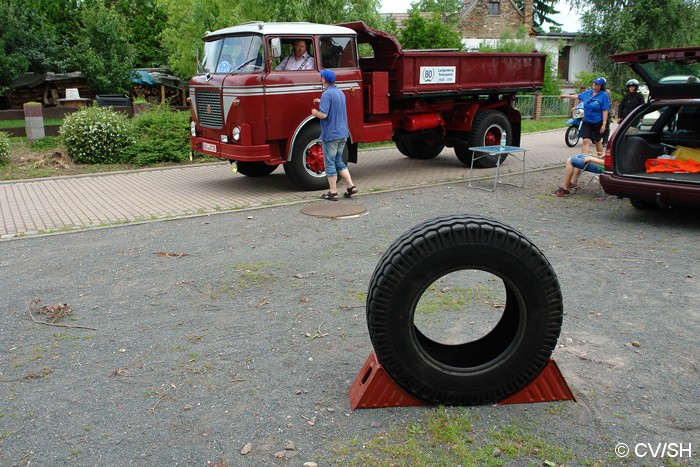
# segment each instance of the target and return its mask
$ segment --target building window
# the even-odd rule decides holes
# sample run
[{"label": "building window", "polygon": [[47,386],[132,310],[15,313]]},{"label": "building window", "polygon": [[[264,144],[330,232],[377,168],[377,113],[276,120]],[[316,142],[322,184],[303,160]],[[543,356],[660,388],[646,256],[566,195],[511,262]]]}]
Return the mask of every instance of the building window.
[{"label": "building window", "polygon": [[563,80],[568,81],[569,77],[570,55],[571,50],[571,46],[566,46],[562,48],[559,54],[558,63],[558,77]]},{"label": "building window", "polygon": [[490,16],[495,15],[499,15],[501,14],[500,9],[500,0],[488,0],[488,15]]}]

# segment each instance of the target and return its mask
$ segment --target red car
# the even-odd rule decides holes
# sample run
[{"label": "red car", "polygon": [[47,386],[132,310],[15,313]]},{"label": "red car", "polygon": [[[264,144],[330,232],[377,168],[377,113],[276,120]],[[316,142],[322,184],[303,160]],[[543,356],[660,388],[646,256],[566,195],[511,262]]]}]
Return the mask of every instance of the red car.
[{"label": "red car", "polygon": [[622,121],[609,141],[605,155],[605,171],[600,177],[601,186],[610,195],[629,198],[632,205],[639,209],[679,206],[700,207],[700,47],[689,47],[631,52],[611,56],[617,63],[628,63],[647,85],[650,93],[648,102],[638,107]]}]

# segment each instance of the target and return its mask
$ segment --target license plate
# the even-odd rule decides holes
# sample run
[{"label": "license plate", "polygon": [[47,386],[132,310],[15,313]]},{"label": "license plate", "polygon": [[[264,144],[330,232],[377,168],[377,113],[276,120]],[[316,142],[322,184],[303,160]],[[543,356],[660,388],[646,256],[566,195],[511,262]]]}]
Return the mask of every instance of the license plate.
[{"label": "license plate", "polygon": [[208,143],[204,142],[206,143],[202,143],[202,149],[205,151],[213,152],[217,152],[217,146],[214,144]]}]

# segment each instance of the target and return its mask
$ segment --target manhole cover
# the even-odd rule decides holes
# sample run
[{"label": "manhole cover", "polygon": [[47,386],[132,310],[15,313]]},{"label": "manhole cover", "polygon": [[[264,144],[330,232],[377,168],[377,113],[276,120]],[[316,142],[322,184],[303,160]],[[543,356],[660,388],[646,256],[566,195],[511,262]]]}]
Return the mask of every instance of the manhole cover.
[{"label": "manhole cover", "polygon": [[358,204],[345,202],[325,202],[306,205],[300,211],[304,214],[318,217],[339,218],[351,217],[360,215],[366,212],[366,208],[363,206]]}]

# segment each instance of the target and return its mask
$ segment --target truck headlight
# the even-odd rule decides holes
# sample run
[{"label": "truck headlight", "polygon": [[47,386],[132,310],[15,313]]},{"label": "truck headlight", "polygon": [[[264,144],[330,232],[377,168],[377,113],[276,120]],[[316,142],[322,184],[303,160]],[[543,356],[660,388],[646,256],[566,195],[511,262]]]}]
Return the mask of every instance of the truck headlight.
[{"label": "truck headlight", "polygon": [[232,131],[232,136],[234,141],[240,141],[241,133],[240,127],[234,127]]},{"label": "truck headlight", "polygon": [[193,121],[191,121],[190,126],[190,132],[192,137],[196,137],[197,136],[196,127],[196,123]]}]

